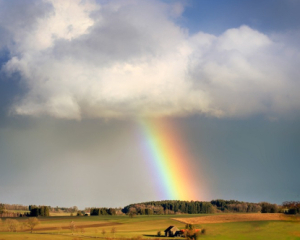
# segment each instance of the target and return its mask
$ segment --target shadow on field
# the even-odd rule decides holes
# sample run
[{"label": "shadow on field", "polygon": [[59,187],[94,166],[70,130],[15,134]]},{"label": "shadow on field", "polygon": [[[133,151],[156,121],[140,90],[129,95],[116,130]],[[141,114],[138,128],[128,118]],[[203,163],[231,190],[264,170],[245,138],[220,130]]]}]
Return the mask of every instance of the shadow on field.
[{"label": "shadow on field", "polygon": [[179,237],[175,238],[177,237],[166,237],[162,235],[161,236],[153,235],[145,234],[142,236],[147,237],[153,237],[157,239],[161,239],[161,238],[165,239],[169,239],[176,240],[181,239],[182,240],[182,238],[177,238]]}]

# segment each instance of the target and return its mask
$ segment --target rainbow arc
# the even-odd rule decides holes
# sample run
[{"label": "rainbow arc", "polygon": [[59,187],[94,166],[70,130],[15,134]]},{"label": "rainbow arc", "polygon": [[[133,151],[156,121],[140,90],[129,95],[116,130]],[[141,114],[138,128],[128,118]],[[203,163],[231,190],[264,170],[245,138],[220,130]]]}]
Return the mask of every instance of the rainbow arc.
[{"label": "rainbow arc", "polygon": [[191,170],[195,168],[193,158],[188,152],[185,147],[185,143],[182,141],[177,129],[175,129],[170,121],[163,119],[139,120],[143,136],[142,135],[145,155],[152,168],[152,171],[156,171],[157,183],[160,188],[160,197],[168,198],[170,200],[199,200],[199,192],[195,175],[195,171]]}]

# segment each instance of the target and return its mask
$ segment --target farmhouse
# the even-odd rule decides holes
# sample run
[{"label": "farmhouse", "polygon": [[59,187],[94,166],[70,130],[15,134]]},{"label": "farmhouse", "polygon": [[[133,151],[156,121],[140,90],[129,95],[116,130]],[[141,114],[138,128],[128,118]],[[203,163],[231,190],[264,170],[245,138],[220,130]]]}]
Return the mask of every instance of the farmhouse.
[{"label": "farmhouse", "polygon": [[192,233],[195,234],[200,233],[201,231],[201,229],[191,229],[193,230],[183,229],[179,230],[177,227],[173,226],[169,226],[164,232],[165,232],[165,237],[182,237],[186,235],[187,234],[191,233],[190,231],[194,232]]},{"label": "farmhouse", "polygon": [[169,226],[164,232],[165,232],[165,236],[167,237],[171,237],[178,236],[178,235],[180,231],[177,227],[173,226]]}]

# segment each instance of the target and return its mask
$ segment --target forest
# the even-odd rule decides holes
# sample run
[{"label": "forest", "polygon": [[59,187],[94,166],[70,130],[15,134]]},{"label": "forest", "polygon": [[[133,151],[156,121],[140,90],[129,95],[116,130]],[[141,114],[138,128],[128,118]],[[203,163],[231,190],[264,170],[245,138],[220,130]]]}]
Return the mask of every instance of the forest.
[{"label": "forest", "polygon": [[147,202],[132,204],[126,206],[122,209],[123,213],[128,214],[148,215],[159,214],[194,214],[224,212],[240,212],[247,213],[245,212],[254,213],[258,212],[267,213],[276,213],[282,211],[282,207],[281,207],[276,204],[266,202],[256,203],[245,202],[233,200],[229,200],[217,199],[209,202],[201,201],[185,201],[173,200],[155,201]]}]

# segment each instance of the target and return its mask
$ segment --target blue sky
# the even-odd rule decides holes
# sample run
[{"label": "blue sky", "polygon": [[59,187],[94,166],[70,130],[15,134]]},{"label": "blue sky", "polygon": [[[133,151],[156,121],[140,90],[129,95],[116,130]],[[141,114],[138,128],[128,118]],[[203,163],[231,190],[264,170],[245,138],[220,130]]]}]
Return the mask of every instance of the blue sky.
[{"label": "blue sky", "polygon": [[[205,173],[206,184],[210,187],[210,194],[198,200],[210,200],[214,198],[234,199],[253,202],[266,201],[280,203],[287,200],[299,200],[299,146],[300,130],[299,119],[300,101],[298,91],[300,85],[299,76],[300,50],[298,41],[300,34],[299,18],[300,2],[295,0],[237,1],[149,1],[55,1],[20,0],[8,1],[0,0],[0,187],[1,193],[0,202],[84,207],[95,206],[119,207],[134,202],[160,200],[156,194],[151,172],[147,171],[141,150],[136,138],[137,118],[168,118],[181,130],[189,151],[198,159],[197,168]],[[95,184],[101,191],[94,191]]]},{"label": "blue sky", "polygon": [[299,30],[299,15],[298,13],[300,2],[291,0],[286,1],[278,0],[262,0],[264,1],[255,0],[251,1],[245,0],[238,1],[234,0],[225,1],[217,0],[208,1],[204,0],[198,1],[189,1],[186,10],[183,15],[186,19],[186,23],[189,29],[193,31],[203,31],[216,34],[220,34],[221,33],[229,28],[234,28],[244,24],[264,32]]}]

